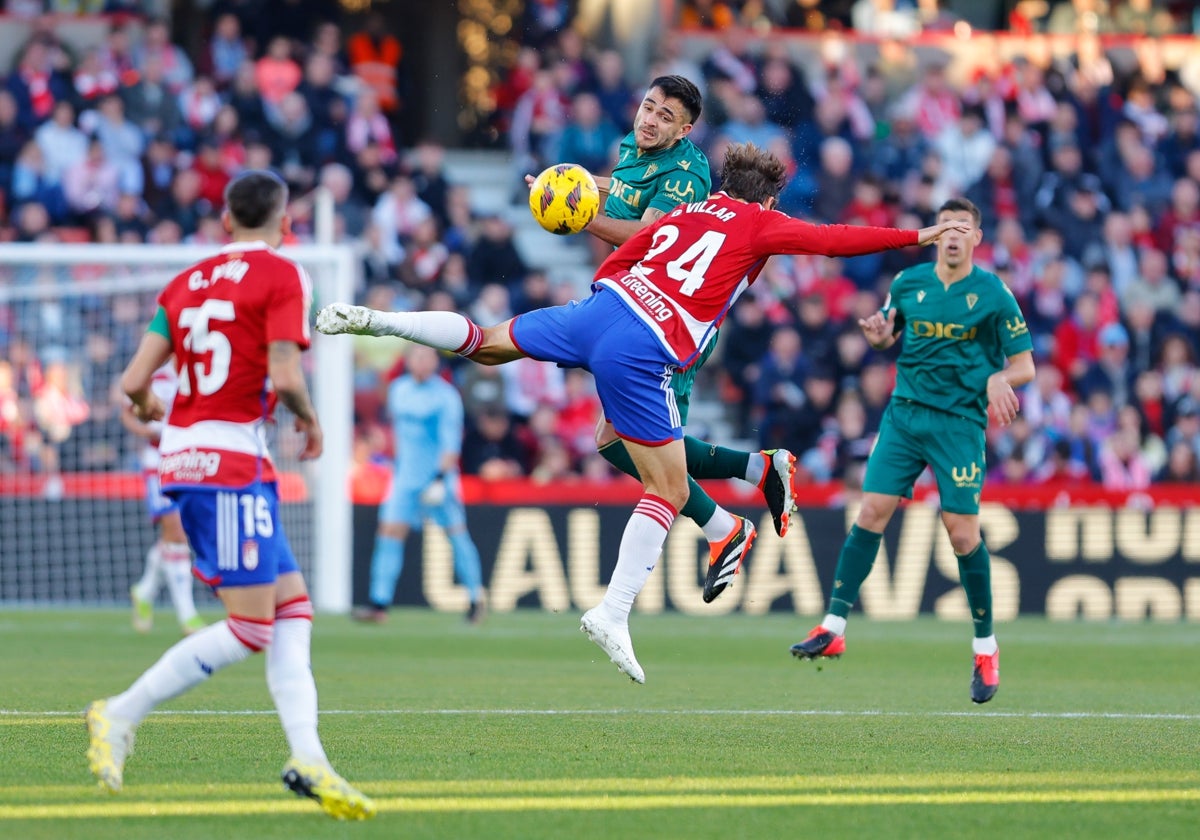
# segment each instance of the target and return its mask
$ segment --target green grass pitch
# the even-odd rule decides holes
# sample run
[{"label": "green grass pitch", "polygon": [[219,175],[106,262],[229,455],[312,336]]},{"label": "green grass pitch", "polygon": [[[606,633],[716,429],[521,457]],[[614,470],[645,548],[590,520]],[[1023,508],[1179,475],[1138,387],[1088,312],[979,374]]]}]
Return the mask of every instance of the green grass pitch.
[{"label": "green grass pitch", "polygon": [[700,618],[634,615],[631,631],[648,683],[628,682],[578,630],[578,615],[527,611],[491,616],[483,627],[469,627],[457,616],[403,609],[385,626],[361,626],[339,617],[317,617],[314,648],[325,744],[336,767],[377,801],[380,815],[365,824],[337,824],[277,782],[287,750],[265,686],[261,657],[232,667],[143,722],[120,796],[101,794],[87,772],[81,710],[89,700],[121,690],[175,640],[173,622],[162,611],[154,633],[137,636],[121,611],[13,611],[0,615],[0,836],[18,838],[255,838],[685,838],[1200,837],[1200,627],[1183,624],[1059,624],[1030,619],[1000,626],[1003,683],[995,701],[979,708],[969,703],[969,628],[930,619],[898,624],[851,620],[847,657],[822,664],[794,661],[787,651],[813,623],[788,616]]}]

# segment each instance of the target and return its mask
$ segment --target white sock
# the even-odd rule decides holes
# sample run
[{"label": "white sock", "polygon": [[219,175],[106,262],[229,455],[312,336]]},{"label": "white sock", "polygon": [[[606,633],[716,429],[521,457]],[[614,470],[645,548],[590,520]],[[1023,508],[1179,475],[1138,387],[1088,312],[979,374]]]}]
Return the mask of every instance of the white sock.
[{"label": "white sock", "polygon": [[156,597],[159,586],[159,577],[161,565],[161,542],[156,542],[148,551],[145,558],[145,566],[143,574],[134,586],[134,591],[139,600],[152,602]]},{"label": "white sock", "polygon": [[164,543],[162,545],[162,571],[175,609],[178,622],[182,625],[196,616],[197,612],[194,602],[190,547],[185,543]]},{"label": "white sock", "polygon": [[846,618],[829,614],[827,614],[821,622],[821,626],[838,636],[844,635],[847,622]]},{"label": "white sock", "polygon": [[617,563],[602,602],[606,612],[615,620],[626,623],[634,601],[656,565],[667,535],[677,513],[672,506],[655,496],[644,495],[627,523],[620,545]]},{"label": "white sock", "polygon": [[745,481],[755,486],[759,486],[762,482],[767,469],[768,459],[765,453],[751,453],[749,458],[745,476]]},{"label": "white sock", "polygon": [[318,704],[316,687],[310,664],[311,624],[310,619],[276,619],[273,641],[266,651],[266,675],[268,685],[291,751],[291,755],[311,763],[327,764],[327,759],[317,732]]},{"label": "white sock", "polygon": [[123,693],[109,699],[108,708],[112,715],[136,725],[155,707],[205,681],[218,670],[248,657],[253,652],[233,635],[223,620],[183,639],[169,649]]},{"label": "white sock", "polygon": [[998,644],[994,635],[981,638],[977,637],[973,639],[972,647],[975,654],[986,655],[991,655],[997,652],[998,648]]},{"label": "white sock", "polygon": [[711,543],[718,542],[727,538],[738,524],[732,514],[718,506],[709,520],[701,526],[706,539]]},{"label": "white sock", "polygon": [[469,356],[477,349],[482,341],[482,330],[466,317],[458,313],[439,311],[405,312],[377,312],[372,317],[372,323],[385,333],[405,338],[438,349]]}]

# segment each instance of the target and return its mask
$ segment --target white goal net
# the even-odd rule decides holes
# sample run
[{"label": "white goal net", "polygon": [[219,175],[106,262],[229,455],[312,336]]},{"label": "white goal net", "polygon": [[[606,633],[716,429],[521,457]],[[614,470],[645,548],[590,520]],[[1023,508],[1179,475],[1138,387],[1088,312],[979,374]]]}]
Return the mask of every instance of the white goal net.
[{"label": "white goal net", "polygon": [[[130,585],[140,576],[155,531],[146,511],[140,467],[141,442],[121,426],[118,379],[153,314],[157,292],[181,269],[212,254],[213,248],[188,246],[4,245],[0,247],[0,605],[112,605],[128,603]],[[306,362],[317,410],[325,430],[325,453],[316,463],[298,462],[299,440],[283,408],[272,432],[272,451],[282,472],[283,523],[319,609],[333,613],[348,610],[351,598],[351,511],[347,488],[352,442],[352,344],[316,334]],[[345,246],[296,246],[283,252],[304,265],[312,278],[316,303],[351,299],[359,264],[352,249]]]}]

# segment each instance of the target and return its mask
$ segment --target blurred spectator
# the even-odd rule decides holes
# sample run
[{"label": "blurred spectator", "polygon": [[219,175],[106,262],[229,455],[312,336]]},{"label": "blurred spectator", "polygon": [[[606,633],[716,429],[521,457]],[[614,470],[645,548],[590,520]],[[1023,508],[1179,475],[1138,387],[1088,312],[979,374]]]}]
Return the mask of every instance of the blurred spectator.
[{"label": "blurred spectator", "polygon": [[21,150],[13,164],[8,195],[11,205],[19,210],[25,206],[37,207],[46,217],[46,224],[60,224],[67,220],[69,210],[60,179],[51,179],[46,172],[42,149],[38,143],[29,141]]},{"label": "blurred spectator", "polygon": [[393,181],[388,191],[381,195],[372,212],[372,221],[381,231],[384,250],[390,262],[399,264],[403,260],[407,241],[420,223],[431,217],[432,211],[417,195],[413,180],[406,176],[398,176]]},{"label": "blurred spectator", "polygon": [[376,100],[384,113],[393,118],[400,109],[402,96],[400,85],[402,71],[403,49],[399,39],[387,31],[385,19],[379,12],[372,12],[367,17],[364,29],[350,37],[347,44],[350,69],[363,85],[374,92]]},{"label": "blurred spectator", "polygon": [[1082,398],[1090,401],[1095,392],[1105,394],[1115,406],[1127,405],[1132,395],[1133,380],[1136,373],[1129,359],[1129,340],[1127,331],[1120,324],[1112,323],[1101,329],[1098,338],[1099,348],[1097,360],[1090,365],[1078,382],[1078,388]]},{"label": "blurred spectator", "polygon": [[679,11],[679,27],[686,29],[711,29],[722,30],[733,26],[736,20],[735,12],[729,4],[718,0],[684,0]]},{"label": "blurred spectator", "polygon": [[292,57],[292,45],[287,37],[277,35],[270,40],[265,53],[255,64],[255,79],[259,94],[268,107],[279,107],[283,100],[299,86],[303,76],[300,66]]},{"label": "blurred spectator", "polygon": [[62,185],[69,209],[80,222],[92,223],[94,214],[111,212],[115,208],[120,190],[121,177],[119,167],[108,158],[102,141],[98,138],[91,140],[85,159],[73,165],[63,173]]},{"label": "blurred spectator", "polygon": [[124,102],[127,117],[148,136],[164,134],[175,136],[182,122],[179,97],[172,92],[165,76],[165,70],[161,56],[154,54],[146,57],[137,82],[121,89],[120,94]]},{"label": "blurred spectator", "polygon": [[853,197],[855,181],[853,170],[853,149],[847,141],[839,137],[829,137],[820,146],[820,168],[816,174],[817,193],[812,210],[812,215],[818,220],[828,223],[836,222],[843,218],[845,210]]},{"label": "blurred spectator", "polygon": [[73,73],[73,85],[77,100],[85,105],[110,94],[118,92],[122,81],[114,71],[104,66],[99,48],[93,48],[86,51]]},{"label": "blurred spectator", "polygon": [[294,91],[285,95],[276,108],[268,112],[269,131],[267,140],[272,152],[272,163],[292,188],[305,191],[311,187],[315,180],[316,168],[321,163],[318,132],[304,96]]},{"label": "blurred spectator", "polygon": [[594,174],[603,174],[609,170],[615,144],[621,139],[621,132],[610,122],[601,109],[599,101],[593,93],[577,93],[572,102],[570,119],[557,139],[557,147],[551,157],[554,161],[577,163]]},{"label": "blurred spectator", "polygon": [[163,69],[163,78],[172,94],[176,96],[195,75],[192,63],[182,48],[172,43],[167,23],[161,19],[148,22],[140,42],[134,46],[131,52],[133,66],[140,72],[144,72],[147,62],[155,58],[160,62]]},{"label": "blurred spectator", "polygon": [[397,151],[390,124],[380,108],[373,91],[364,88],[356,98],[352,109],[346,122],[344,146],[353,154],[358,154],[370,143],[378,149],[380,163],[391,164],[397,160]]},{"label": "blurred spectator", "polygon": [[511,286],[520,280],[528,270],[513,241],[512,226],[498,213],[484,218],[481,225],[480,234],[468,256],[468,271],[472,281],[477,284],[496,282]]},{"label": "blurred spectator", "polygon": [[782,328],[772,334],[768,353],[760,363],[761,370],[753,396],[752,423],[758,427],[758,438],[761,448],[787,447],[783,440],[788,438],[795,417],[805,404],[806,398],[804,384],[809,372],[810,362],[803,352],[799,332],[791,328]]},{"label": "blurred spectator", "polygon": [[116,95],[103,97],[96,112],[87,112],[86,116],[90,115],[91,134],[102,143],[106,158],[118,171],[119,187],[122,192],[142,193],[142,169],[140,159],[145,147],[144,135],[133,123],[126,119],[124,105],[120,97]]},{"label": "blurred spectator", "polygon": [[[409,162],[410,174],[419,198],[428,205],[440,224],[448,227],[455,223],[451,218],[450,207],[452,188],[446,177],[445,166],[445,149],[438,143],[428,140],[418,143],[411,153]],[[458,247],[451,236],[446,236],[447,247]],[[460,191],[459,196],[466,196],[465,192]]]},{"label": "blurred spectator", "polygon": [[208,62],[206,69],[217,86],[223,89],[231,84],[240,66],[250,58],[240,21],[237,16],[231,13],[224,13],[217,17],[209,40],[207,55]]},{"label": "blurred spectator", "polygon": [[[625,63],[620,53],[612,48],[600,52],[596,58],[592,81],[587,90],[594,95],[604,116],[612,126],[624,126],[630,124],[632,119],[631,112],[635,94],[632,88],[625,80]],[[697,71],[694,78],[698,80],[700,75]]]},{"label": "blurred spectator", "polygon": [[1103,486],[1109,490],[1133,490],[1144,489],[1150,485],[1152,472],[1139,448],[1136,430],[1128,428],[1119,428],[1116,432],[1109,436],[1100,448],[1099,459],[1100,475]]},{"label": "blurred spectator", "polygon": [[67,101],[71,97],[72,88],[70,79],[49,49],[38,40],[30,40],[20,53],[16,65],[7,78],[7,87],[14,97],[18,111],[18,119],[22,126],[31,130],[48,118],[54,112],[56,104]]},{"label": "blurred spectator", "polygon": [[524,474],[527,468],[527,453],[515,434],[511,420],[502,408],[486,407],[473,417],[464,436],[462,470],[465,475],[475,475],[485,480],[496,480],[516,478]]},{"label": "blurred spectator", "polygon": [[69,101],[61,101],[54,106],[52,118],[39,126],[34,135],[43,157],[45,175],[52,183],[60,182],[63,174],[67,169],[83,160],[87,156],[88,138],[75,124],[75,110]]}]

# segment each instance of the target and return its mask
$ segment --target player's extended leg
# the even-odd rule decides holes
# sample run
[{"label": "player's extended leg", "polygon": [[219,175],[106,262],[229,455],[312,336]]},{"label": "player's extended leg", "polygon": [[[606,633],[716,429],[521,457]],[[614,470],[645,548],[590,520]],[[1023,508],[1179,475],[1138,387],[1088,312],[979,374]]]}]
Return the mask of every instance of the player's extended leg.
[{"label": "player's extended leg", "polygon": [[267,682],[290,748],[290,757],[282,772],[283,783],[296,794],[313,799],[331,816],[337,819],[365,819],[374,815],[377,809],[370,800],[332,769],[318,734],[318,696],[311,666],[311,637],[313,610],[303,579],[298,570],[279,576],[273,617],[275,625],[274,639],[266,652],[266,672]]},{"label": "player's extended leg", "polygon": [[601,603],[581,617],[581,629],[608,654],[621,671],[638,683],[644,683],[645,675],[634,654],[628,628],[628,619],[634,602],[656,565],[667,535],[679,509],[687,501],[686,463],[682,440],[676,440],[661,446],[627,443],[643,483],[645,492],[626,525],[619,548],[617,563]]},{"label": "player's extended leg", "polygon": [[[738,572],[756,537],[756,529],[749,520],[729,512],[718,505],[689,475],[687,479],[689,493],[687,502],[679,512],[699,525],[710,545],[710,562],[703,595],[704,602],[711,602],[727,587]],[[598,450],[603,457],[623,472],[640,480],[640,475],[626,447],[605,418],[601,417],[597,427],[596,436]],[[685,437],[685,457],[688,450]]]},{"label": "player's extended leg", "polygon": [[844,634],[848,615],[858,597],[860,587],[870,573],[876,558],[884,530],[900,501],[900,497],[868,492],[863,494],[862,505],[839,554],[832,587],[828,613],[819,625],[813,629],[805,640],[791,647],[791,652],[798,658],[809,659],[840,656],[845,650]]},{"label": "player's extended leg", "polygon": [[90,704],[86,714],[90,742],[88,752],[89,766],[102,788],[115,792],[122,789],[124,763],[132,749],[135,730],[146,715],[158,705],[204,682],[218,670],[246,658],[270,644],[273,630],[274,584],[220,592],[229,614],[225,620],[208,626],[178,642],[168,650],[123,693]]},{"label": "player's extended leg", "polygon": [[186,635],[194,632],[205,626],[196,609],[193,591],[193,577],[191,572],[192,554],[178,512],[173,510],[164,514],[160,520],[162,573],[167,585],[181,631]]},{"label": "player's extended leg", "polygon": [[973,644],[974,663],[971,685],[971,697],[974,703],[984,703],[993,698],[999,686],[999,651],[993,628],[992,597],[990,573],[990,555],[981,535],[978,515],[944,511],[942,517],[958,561],[960,576],[972,617],[974,633]]},{"label": "player's extended leg", "polygon": [[345,334],[400,337],[444,351],[456,353],[484,365],[494,365],[512,361],[525,355],[512,341],[509,328],[512,320],[483,329],[462,314],[440,311],[404,312],[387,312],[341,303],[333,303],[321,309],[316,318],[317,330],[328,335]]}]

